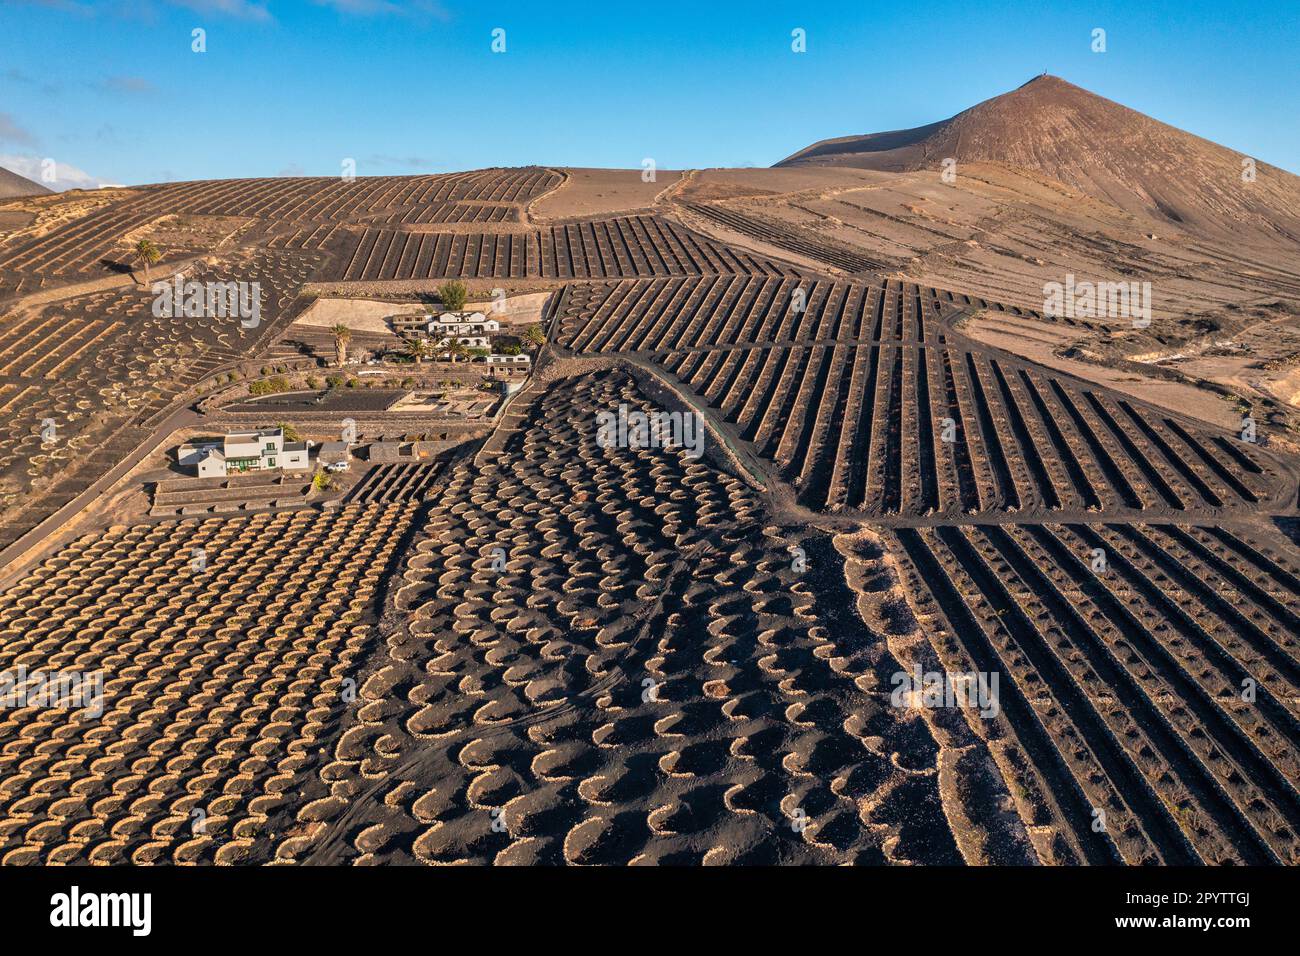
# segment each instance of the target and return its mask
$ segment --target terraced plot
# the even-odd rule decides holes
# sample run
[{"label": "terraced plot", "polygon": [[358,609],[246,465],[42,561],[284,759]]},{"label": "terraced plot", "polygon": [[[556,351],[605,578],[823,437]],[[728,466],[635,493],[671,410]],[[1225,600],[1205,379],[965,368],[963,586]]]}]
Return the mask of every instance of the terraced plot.
[{"label": "terraced plot", "polygon": [[441,462],[384,464],[372,467],[358,484],[349,491],[346,500],[350,502],[367,503],[384,503],[404,501],[420,501],[437,485],[445,464]]},{"label": "terraced plot", "polygon": [[316,772],[318,739],[330,734],[346,707],[345,680],[373,641],[376,594],[385,569],[399,549],[415,505],[346,506],[332,514],[312,511],[136,526],[89,535],[60,551],[0,596],[0,670],[10,674],[101,674],[103,714],[34,704],[0,710],[0,863],[227,863],[266,860],[271,844],[269,819],[292,803],[293,789]]},{"label": "terraced plot", "polygon": [[1180,415],[963,341],[948,325],[960,309],[988,308],[986,303],[895,284],[822,283],[809,289],[805,315],[791,308],[794,281],[715,279],[573,285],[557,305],[558,340],[575,353],[627,357],[667,372],[689,399],[734,430],[734,437],[774,464],[773,476],[795,488],[802,505],[881,522],[904,587],[942,672],[1000,676],[1002,711],[990,721],[958,709],[997,767],[1039,861],[1052,863],[1299,863],[1300,657],[1300,560],[1286,539],[1257,525],[1214,527],[1205,521],[1241,522],[1293,506],[1295,468],[1278,455]]},{"label": "terraced plot", "polygon": [[1102,512],[1136,515],[1215,513],[1244,506],[1282,505],[1292,492],[1290,471],[1254,445],[1117,393],[1040,368],[995,350],[974,347],[952,331],[952,321],[975,310],[1001,310],[1011,325],[1017,316],[1038,319],[1038,313],[893,280],[865,283],[768,277],[713,277],[569,284],[556,302],[554,338],[572,354],[614,354],[652,361],[770,461],[808,507],[886,516],[970,515],[983,513]]},{"label": "terraced plot", "polygon": [[[826,265],[859,278],[870,280],[871,274],[888,271],[891,267],[907,269],[908,265],[904,260],[888,264],[874,261],[847,247],[822,238],[815,231],[799,227],[791,223],[763,219],[726,206],[710,203],[685,203],[684,208],[729,230],[762,243]],[[938,293],[945,300],[972,311],[990,309],[1033,318],[1037,320],[1092,332],[1101,332],[1112,324],[1103,319],[1091,320],[1063,315],[1049,315],[1033,309],[1002,305],[968,294],[946,291]],[[962,242],[952,242],[948,250],[934,249],[929,254],[961,252]],[[850,204],[851,209],[863,209]]]},{"label": "terraced plot", "polygon": [[[223,366],[255,354],[286,325],[301,306],[296,292],[321,260],[316,255],[258,252],[231,262],[206,267],[191,274],[198,282],[257,281],[261,290],[260,324],[248,328],[238,317],[154,316],[152,291],[131,287],[85,295],[8,316],[0,331],[0,404],[8,397],[13,403],[0,428],[0,484],[6,505],[17,505],[2,516],[0,547],[73,498],[145,437],[149,426],[169,408],[175,398]],[[26,497],[37,482],[49,482],[37,498]],[[55,441],[47,441],[42,429],[52,425]]]},{"label": "terraced plot", "polygon": [[1150,524],[1026,525],[899,530],[891,547],[904,569],[919,617],[928,621],[931,640],[949,672],[976,670],[1003,674],[1002,718],[979,731],[991,741],[1027,827],[1039,829],[1045,856],[1061,862],[1292,864],[1300,862],[1300,723],[1300,584],[1294,552],[1274,533],[1264,538],[1218,527]]},{"label": "terraced plot", "polygon": [[526,202],[559,184],[560,176],[555,172],[534,167],[512,170],[494,169],[444,175],[360,177],[348,181],[340,177],[320,177],[206,181],[154,187],[147,193],[152,208],[163,207],[169,211],[214,215],[241,216],[278,222],[293,221],[346,222],[370,217],[393,218],[396,222],[416,221],[424,211],[451,203],[468,202],[512,204]]},{"label": "terraced plot", "polygon": [[973,514],[993,510],[1010,512],[1079,511],[1154,514],[1206,511],[1273,501],[1289,491],[1275,462],[1253,446],[1146,405],[1001,357],[949,347],[832,343],[808,347],[760,347],[669,352],[654,359],[777,465],[808,507],[860,510],[873,515]]},{"label": "terraced plot", "polygon": [[549,279],[721,274],[795,275],[792,267],[725,246],[656,216],[635,216],[562,225],[525,232],[448,233],[369,229],[358,238],[338,278],[345,281],[407,280],[447,277],[472,278],[545,278]]},{"label": "terraced plot", "polygon": [[[345,223],[519,222],[524,205],[561,183],[560,173],[530,166],[515,170],[494,169],[437,176],[370,177],[293,177],[269,179],[219,180],[157,185],[124,191],[97,209],[38,235],[17,235],[0,243],[0,295],[32,291],[34,286],[116,274],[132,265],[124,237],[163,216],[180,214],[245,218],[253,224],[253,234],[277,236],[290,248],[320,249],[323,240],[302,238],[322,235]],[[174,257],[178,249],[164,250]]]},{"label": "terraced plot", "polygon": [[552,333],[558,345],[575,352],[645,352],[713,346],[742,347],[758,344],[893,341],[916,344],[945,341],[939,318],[965,308],[992,308],[1022,315],[1019,309],[953,295],[896,280],[882,279],[870,284],[802,278],[722,275],[699,278],[573,283],[564,288],[553,310],[557,324]]},{"label": "terraced plot", "polygon": [[223,478],[200,478],[190,477],[163,479],[152,483],[150,516],[184,516],[227,513],[249,510],[295,507],[306,507],[320,499],[314,496],[309,474],[274,474],[252,473]]},{"label": "terraced plot", "polygon": [[849,249],[795,232],[787,225],[768,222],[726,207],[705,203],[687,203],[686,207],[690,211],[761,242],[820,261],[849,273],[874,272],[882,269],[883,265]]},{"label": "terraced plot", "polygon": [[517,223],[523,221],[523,204],[498,203],[482,201],[453,201],[439,204],[430,204],[412,209],[406,209],[386,215],[367,217],[367,221],[395,225],[405,224],[419,225],[455,223]]},{"label": "terraced plot", "polygon": [[160,213],[152,212],[136,201],[123,201],[94,212],[46,235],[19,242],[7,242],[0,248],[4,272],[49,277],[76,276],[91,273],[105,274],[104,261],[118,246],[123,236],[145,224]]},{"label": "terraced plot", "polygon": [[[765,243],[855,274],[836,279],[718,242],[654,213],[529,226],[526,211],[562,174],[533,167],[440,176],[190,182],[130,190],[41,237],[28,233],[0,245],[0,294],[110,274],[120,236],[165,214],[244,218],[235,246],[204,258],[196,278],[262,282],[262,323],[152,316],[149,292],[113,288],[11,313],[0,326],[0,488],[10,503],[1,545],[113,467],[188,387],[223,364],[266,353],[310,282],[509,277],[560,286],[544,312],[557,356],[590,358],[599,371],[534,381],[474,460],[377,465],[325,512],[305,480],[253,489],[159,485],[153,524],[89,535],[55,555],[0,597],[0,666],[105,672],[105,717],[32,706],[0,714],[0,862],[337,862],[1300,863],[1300,552],[1263,519],[1293,509],[1297,466],[1285,453],[978,344],[960,333],[960,318],[987,309],[1006,330],[1035,311],[872,274],[875,263],[844,249],[711,206],[693,211]],[[596,411],[647,404],[646,389],[691,403],[711,419],[710,456],[595,445]],[[997,713],[893,705],[889,688],[912,665],[1001,678]],[[178,512],[293,507],[268,515],[175,521]],[[57,422],[58,442],[41,442],[45,420]],[[325,329],[302,341],[330,347]]]},{"label": "terraced plot", "polygon": [[[887,674],[897,667],[880,635],[834,609],[847,593],[824,535],[806,542],[765,523],[759,501],[744,483],[676,451],[601,449],[594,442],[595,409],[645,401],[626,373],[613,370],[562,381],[539,398],[498,456],[456,466],[428,516],[394,594],[395,626],[361,693],[364,703],[321,772],[320,796],[298,813],[302,834],[281,841],[277,857],[300,862],[696,863],[749,862],[956,862],[960,857],[937,800],[936,746],[916,714],[887,707]],[[806,545],[826,574],[801,580],[792,569],[790,545]]]}]

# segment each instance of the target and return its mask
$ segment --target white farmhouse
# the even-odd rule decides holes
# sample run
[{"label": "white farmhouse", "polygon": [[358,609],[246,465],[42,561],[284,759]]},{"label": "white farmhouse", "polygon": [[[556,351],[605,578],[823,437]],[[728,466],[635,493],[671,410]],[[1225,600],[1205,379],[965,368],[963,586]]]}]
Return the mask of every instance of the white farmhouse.
[{"label": "white farmhouse", "polygon": [[178,462],[183,466],[194,466],[199,477],[225,477],[231,474],[271,470],[305,471],[308,467],[308,448],[306,442],[285,442],[283,429],[277,428],[229,432],[221,443],[194,443],[181,445],[178,451]]},{"label": "white farmhouse", "polygon": [[490,319],[478,312],[445,312],[435,318],[431,315],[427,316],[428,321],[427,332],[432,337],[465,336],[485,336],[500,332],[500,322],[495,319]]}]

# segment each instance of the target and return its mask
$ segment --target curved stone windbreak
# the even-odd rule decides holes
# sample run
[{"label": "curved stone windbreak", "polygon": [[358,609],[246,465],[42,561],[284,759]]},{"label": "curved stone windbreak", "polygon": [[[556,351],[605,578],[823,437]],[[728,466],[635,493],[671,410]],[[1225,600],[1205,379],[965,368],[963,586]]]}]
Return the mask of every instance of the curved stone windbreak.
[{"label": "curved stone windbreak", "polygon": [[628,372],[610,370],[562,380],[538,397],[502,452],[480,467],[458,464],[431,510],[393,594],[384,651],[360,691],[364,703],[321,772],[322,795],[298,812],[302,833],[279,844],[278,859],[300,862],[546,863],[959,862],[961,858],[940,806],[936,744],[916,712],[890,706],[890,676],[899,669],[882,637],[854,618],[838,558],[825,536],[768,524],[761,504],[746,484],[677,449],[598,447],[594,415],[603,408],[646,405]]},{"label": "curved stone windbreak", "polygon": [[268,819],[293,802],[292,792],[315,772],[320,739],[330,739],[354,695],[356,663],[373,643],[377,589],[417,506],[402,504],[141,525],[89,535],[58,551],[0,596],[0,681],[61,675],[101,687],[100,706],[51,706],[51,697],[15,696],[0,709],[0,864],[240,863],[270,860],[272,846]]}]

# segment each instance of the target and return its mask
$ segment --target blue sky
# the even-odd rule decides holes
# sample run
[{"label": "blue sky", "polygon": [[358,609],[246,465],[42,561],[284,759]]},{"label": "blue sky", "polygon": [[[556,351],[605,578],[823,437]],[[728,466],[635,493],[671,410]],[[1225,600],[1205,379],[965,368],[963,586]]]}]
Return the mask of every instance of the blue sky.
[{"label": "blue sky", "polygon": [[[941,119],[1047,71],[1142,112],[1294,172],[1300,172],[1300,5],[1293,0],[1234,5],[1196,1],[1131,3],[958,2],[809,4],[706,2],[606,3],[353,0],[109,0],[0,2],[0,165],[56,159],[68,185],[83,171],[92,185],[243,176],[338,175],[343,158],[355,158],[359,175],[441,172],[495,165],[545,164],[636,167],[652,156],[660,168],[767,165],[820,138],[913,126]],[[791,52],[791,30],[806,30],[807,53]],[[206,30],[207,53],[191,52],[193,28]],[[1106,53],[1091,52],[1092,30],[1106,29]],[[493,28],[505,29],[506,53],[491,52]]]}]

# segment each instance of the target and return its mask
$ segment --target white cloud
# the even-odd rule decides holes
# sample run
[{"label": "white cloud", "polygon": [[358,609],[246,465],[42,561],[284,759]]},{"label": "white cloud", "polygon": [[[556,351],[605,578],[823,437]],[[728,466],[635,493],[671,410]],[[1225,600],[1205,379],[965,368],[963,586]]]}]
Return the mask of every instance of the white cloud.
[{"label": "white cloud", "polygon": [[[67,13],[74,13],[85,16],[100,14],[150,22],[156,20],[159,15],[159,3],[155,0],[103,0],[97,3],[80,2],[76,0],[17,0],[28,5],[40,6]],[[200,14],[219,15],[252,21],[267,22],[273,19],[264,0],[162,0],[163,5],[186,9]]]},{"label": "white cloud", "polygon": [[97,87],[104,92],[119,94],[150,94],[158,91],[153,83],[143,77],[127,75],[106,77]]},{"label": "white cloud", "polygon": [[63,191],[73,189],[95,189],[105,184],[105,180],[94,176],[77,167],[58,162],[54,163],[55,178],[52,183],[42,178],[44,158],[31,155],[0,153],[0,165],[28,179],[41,184],[55,191]]},{"label": "white cloud", "polygon": [[38,88],[43,95],[52,96],[62,93],[62,88],[59,84],[46,81],[16,68],[9,68],[0,77],[9,83]]},{"label": "white cloud", "polygon": [[18,0],[18,2],[30,5],[40,6],[67,12],[72,12],[84,14],[93,12],[89,4],[70,0]]},{"label": "white cloud", "polygon": [[236,18],[257,21],[268,21],[272,19],[267,7],[262,3],[250,2],[250,0],[167,0],[171,5],[185,8],[200,13],[220,14]]},{"label": "white cloud", "polygon": [[35,136],[15,122],[10,114],[0,112],[0,142],[6,142],[21,145],[36,145],[37,141]]},{"label": "white cloud", "polygon": [[448,11],[437,0],[406,0],[406,2],[394,2],[394,0],[311,0],[318,5],[331,8],[340,13],[359,16],[392,15],[422,18],[431,17],[445,21],[451,19]]}]

